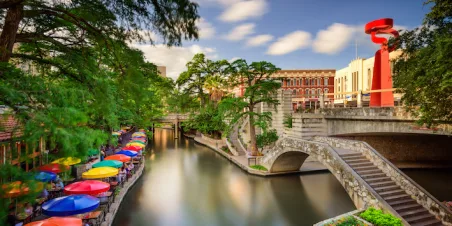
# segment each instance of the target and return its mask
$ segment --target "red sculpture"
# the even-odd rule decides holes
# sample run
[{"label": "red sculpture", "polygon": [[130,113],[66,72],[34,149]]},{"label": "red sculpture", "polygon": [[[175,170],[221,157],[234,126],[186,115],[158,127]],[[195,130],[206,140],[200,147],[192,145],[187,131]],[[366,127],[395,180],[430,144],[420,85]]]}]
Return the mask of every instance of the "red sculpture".
[{"label": "red sculpture", "polygon": [[[393,19],[389,18],[385,18],[381,19],[375,20],[365,25],[365,34],[371,34],[371,40],[377,44],[381,44],[381,49],[376,52],[375,57],[373,74],[372,83],[372,90],[388,89],[392,89],[392,80],[390,64],[389,59],[389,53],[395,49],[396,45],[388,46],[388,40],[384,37],[379,37],[375,35],[380,34],[391,34],[396,38],[400,35],[396,30],[392,29],[393,25]],[[393,91],[386,91],[384,92],[378,92],[370,94],[370,107],[394,107]]]}]

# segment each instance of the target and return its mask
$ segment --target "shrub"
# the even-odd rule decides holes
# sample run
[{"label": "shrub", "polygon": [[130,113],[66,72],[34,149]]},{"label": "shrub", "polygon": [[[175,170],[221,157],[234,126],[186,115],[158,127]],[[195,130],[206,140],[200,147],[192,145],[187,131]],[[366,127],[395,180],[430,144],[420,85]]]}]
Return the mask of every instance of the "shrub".
[{"label": "shrub", "polygon": [[401,220],[395,217],[390,214],[386,214],[381,211],[374,208],[370,208],[360,214],[360,217],[369,222],[377,226],[402,226],[402,224]]},{"label": "shrub", "polygon": [[249,167],[256,170],[264,171],[268,171],[269,170],[265,167],[261,165],[254,165]]},{"label": "shrub", "polygon": [[365,226],[365,224],[354,217],[353,216],[349,216],[338,220],[333,221],[333,222],[325,224],[328,226]]},{"label": "shrub", "polygon": [[292,128],[293,126],[293,118],[291,114],[285,114],[283,120],[283,125],[288,128]]},{"label": "shrub", "polygon": [[230,155],[232,154],[227,146],[223,146],[222,148],[221,146],[221,150]]}]

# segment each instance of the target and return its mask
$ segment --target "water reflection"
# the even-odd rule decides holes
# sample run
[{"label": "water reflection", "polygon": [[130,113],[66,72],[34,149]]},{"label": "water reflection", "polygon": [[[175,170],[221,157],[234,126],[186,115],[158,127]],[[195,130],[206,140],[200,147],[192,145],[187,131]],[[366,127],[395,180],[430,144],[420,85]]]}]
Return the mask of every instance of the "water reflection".
[{"label": "water reflection", "polygon": [[264,178],[246,174],[224,158],[205,147],[183,137],[175,142],[172,130],[156,130],[154,140],[150,150],[145,173],[138,183],[129,192],[119,210],[113,225],[234,225],[309,225],[322,220],[354,209],[352,202],[341,186],[331,174],[325,173],[310,175],[298,175]]}]

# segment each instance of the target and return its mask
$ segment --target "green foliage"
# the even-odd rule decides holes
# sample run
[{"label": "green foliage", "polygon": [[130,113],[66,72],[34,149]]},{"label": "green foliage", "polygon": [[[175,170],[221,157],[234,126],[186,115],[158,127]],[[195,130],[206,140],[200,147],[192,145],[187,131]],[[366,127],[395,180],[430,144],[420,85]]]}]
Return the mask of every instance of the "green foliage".
[{"label": "green foliage", "polygon": [[173,91],[168,97],[166,101],[167,105],[167,109],[169,112],[176,113],[184,113],[193,112],[199,110],[201,106],[199,100],[196,98],[187,93],[184,93],[178,90],[179,89],[174,89]]},{"label": "green foliage", "polygon": [[402,226],[402,224],[401,220],[395,217],[390,214],[386,214],[381,211],[374,208],[370,208],[360,214],[360,217],[369,222],[377,226]]},{"label": "green foliage", "polygon": [[245,85],[246,89],[243,97],[229,97],[222,100],[219,105],[220,112],[230,121],[228,130],[232,129],[235,123],[244,118],[248,117],[250,128],[250,139],[251,155],[258,155],[259,153],[256,141],[255,125],[259,125],[269,117],[268,112],[259,113],[255,111],[255,107],[259,104],[263,103],[271,106],[275,106],[279,104],[278,100],[275,98],[277,90],[281,87],[281,83],[271,76],[280,69],[268,62],[263,61],[259,62],[255,62],[248,64],[245,60],[239,59],[232,63],[230,71],[231,75],[230,78],[232,86]]},{"label": "green foliage", "polygon": [[365,224],[354,217],[353,216],[349,216],[338,220],[336,220],[330,223],[325,224],[325,225],[330,226],[365,226]]},{"label": "green foliage", "polygon": [[249,167],[256,170],[264,171],[268,171],[269,170],[265,167],[261,165],[253,165]]},{"label": "green foliage", "polygon": [[233,155],[232,154],[227,146],[223,146],[222,148],[221,146],[221,150],[229,155]]},{"label": "green foliage", "polygon": [[279,137],[276,130],[272,130],[268,131],[264,131],[256,136],[257,147],[262,149],[266,146],[270,145],[276,142],[279,138]]},{"label": "green foliage", "polygon": [[223,131],[226,126],[223,120],[222,115],[219,114],[218,108],[211,104],[209,104],[198,113],[196,114],[192,114],[189,120],[183,123],[185,130],[194,129],[199,131],[204,134],[217,138],[221,137],[221,131]]},{"label": "green foliage", "polygon": [[283,125],[288,128],[292,128],[293,118],[294,117],[290,114],[285,114],[284,117],[283,121]]},{"label": "green foliage", "polygon": [[449,66],[452,65],[452,0],[430,0],[425,4],[431,6],[431,11],[426,16],[422,26],[413,30],[403,32],[399,38],[399,47],[404,51],[400,58],[396,59],[394,63],[394,86],[400,89],[404,93],[402,100],[412,114],[420,116],[419,124],[425,124],[429,127],[441,121],[452,121],[452,68]]}]

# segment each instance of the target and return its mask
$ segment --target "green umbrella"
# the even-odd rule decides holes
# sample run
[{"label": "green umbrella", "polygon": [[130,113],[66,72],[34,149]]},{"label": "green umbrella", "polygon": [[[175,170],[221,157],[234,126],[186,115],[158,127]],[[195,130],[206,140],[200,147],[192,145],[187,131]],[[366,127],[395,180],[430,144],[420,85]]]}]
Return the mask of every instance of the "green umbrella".
[{"label": "green umbrella", "polygon": [[103,161],[93,164],[92,168],[105,167],[111,167],[118,168],[122,167],[123,163],[121,161],[113,160],[106,160],[104,161]]},{"label": "green umbrella", "polygon": [[89,149],[88,152],[88,156],[91,156],[99,154],[99,150],[97,149]]}]

